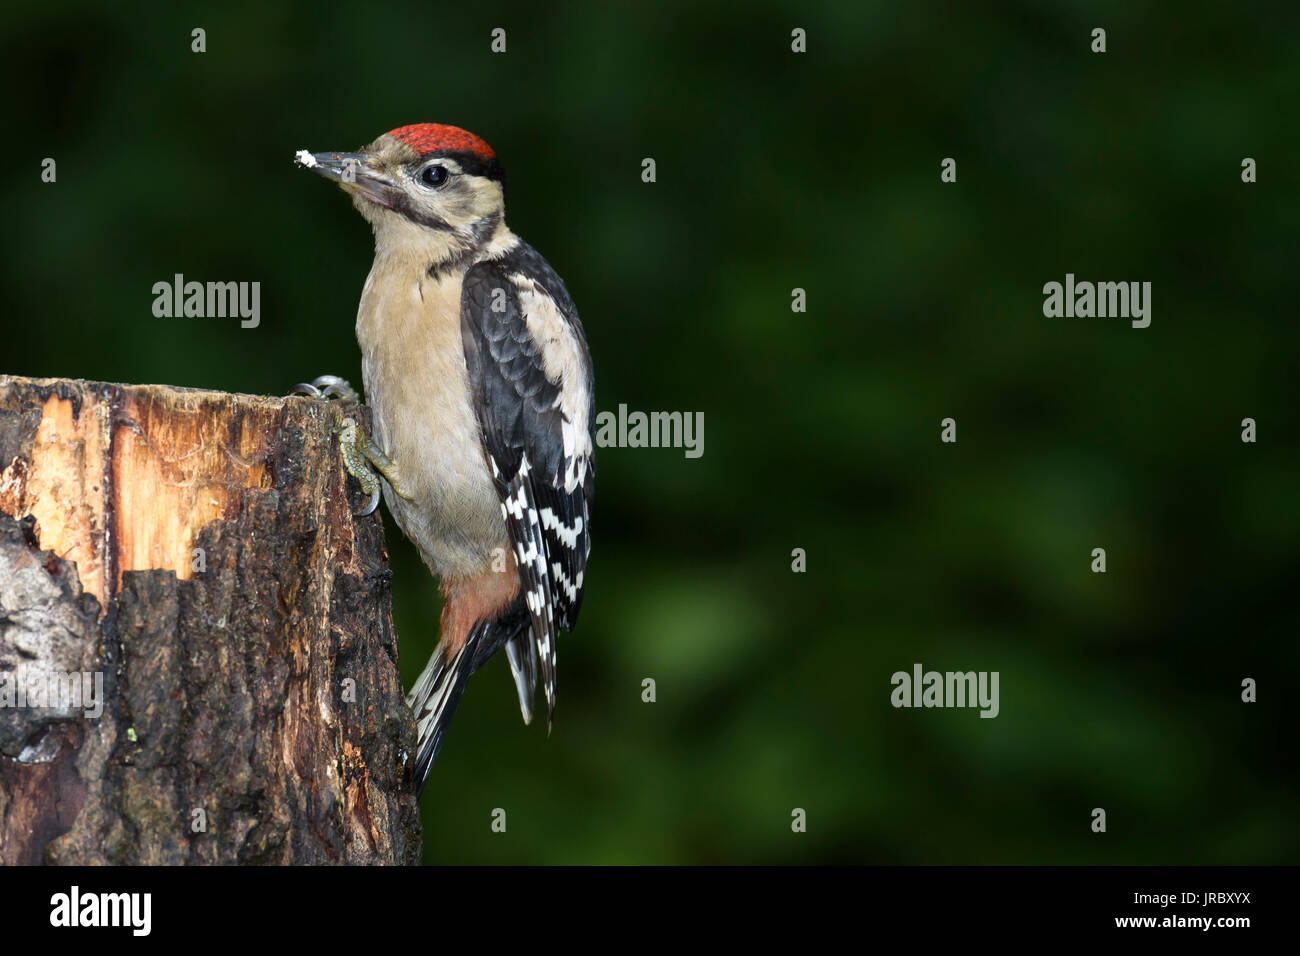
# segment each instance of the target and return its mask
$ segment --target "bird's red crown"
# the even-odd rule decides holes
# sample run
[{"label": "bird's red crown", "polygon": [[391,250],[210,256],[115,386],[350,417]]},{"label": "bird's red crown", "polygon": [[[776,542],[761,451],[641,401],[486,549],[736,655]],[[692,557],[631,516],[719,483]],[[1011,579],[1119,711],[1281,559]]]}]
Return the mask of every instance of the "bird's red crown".
[{"label": "bird's red crown", "polygon": [[390,131],[388,135],[408,145],[422,155],[438,151],[464,151],[472,153],[487,161],[493,161],[497,156],[490,146],[481,138],[463,129],[449,125],[429,123],[404,126]]}]

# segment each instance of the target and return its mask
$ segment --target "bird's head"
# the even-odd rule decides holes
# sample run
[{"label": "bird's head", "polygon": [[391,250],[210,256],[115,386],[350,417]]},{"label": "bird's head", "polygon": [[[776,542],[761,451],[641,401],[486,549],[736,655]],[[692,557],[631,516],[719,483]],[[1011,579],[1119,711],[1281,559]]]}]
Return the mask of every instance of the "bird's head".
[{"label": "bird's head", "polygon": [[504,224],[503,170],[492,148],[479,137],[455,126],[427,123],[401,127],[386,133],[358,152],[297,152],[295,162],[339,184],[352,198],[355,206],[374,227],[378,246],[412,243],[431,246],[449,258],[486,245]]}]

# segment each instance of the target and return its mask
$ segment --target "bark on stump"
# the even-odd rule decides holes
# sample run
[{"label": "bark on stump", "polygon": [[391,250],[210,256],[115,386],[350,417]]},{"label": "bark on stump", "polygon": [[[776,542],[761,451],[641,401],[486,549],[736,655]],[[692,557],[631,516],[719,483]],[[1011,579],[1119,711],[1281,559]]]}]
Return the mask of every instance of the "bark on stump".
[{"label": "bark on stump", "polygon": [[[416,733],[400,684],[382,525],[378,517],[353,518],[362,496],[343,472],[332,427],[336,409],[320,401],[246,396],[198,390],[0,376],[0,864],[413,863],[420,859],[420,823],[409,760]],[[95,716],[94,688],[102,679],[101,715]],[[364,407],[338,409],[365,422]]]}]

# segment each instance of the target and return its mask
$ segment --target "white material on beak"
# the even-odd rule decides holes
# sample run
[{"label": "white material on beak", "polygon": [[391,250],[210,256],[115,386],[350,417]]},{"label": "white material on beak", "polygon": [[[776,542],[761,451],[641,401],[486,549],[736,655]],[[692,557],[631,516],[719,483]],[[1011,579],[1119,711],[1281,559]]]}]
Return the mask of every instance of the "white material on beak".
[{"label": "white material on beak", "polygon": [[313,154],[305,149],[299,149],[295,155],[295,162],[299,165],[306,168],[312,168],[317,167],[318,163]]}]

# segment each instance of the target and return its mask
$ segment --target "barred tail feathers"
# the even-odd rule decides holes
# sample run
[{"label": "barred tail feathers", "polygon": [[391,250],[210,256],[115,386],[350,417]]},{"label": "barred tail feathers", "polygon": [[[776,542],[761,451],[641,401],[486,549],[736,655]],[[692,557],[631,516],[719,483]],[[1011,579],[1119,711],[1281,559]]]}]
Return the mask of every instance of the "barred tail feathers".
[{"label": "barred tail feathers", "polygon": [[415,714],[418,733],[416,773],[417,781],[417,792],[422,790],[468,680],[473,653],[469,641],[449,660],[439,648],[435,651],[408,697],[407,702]]},{"label": "barred tail feathers", "polygon": [[[473,626],[463,646],[449,660],[440,648],[435,651],[407,698],[417,723],[417,789],[422,790],[470,677],[505,644],[518,645],[521,631],[526,643],[528,635],[528,615],[521,595],[502,615],[490,620],[480,621]],[[516,681],[523,710],[525,693],[522,675],[516,674]],[[524,718],[531,716],[531,686],[528,686],[529,705]],[[510,654],[513,672],[517,661],[517,652]],[[535,661],[527,672],[534,673]]]}]

